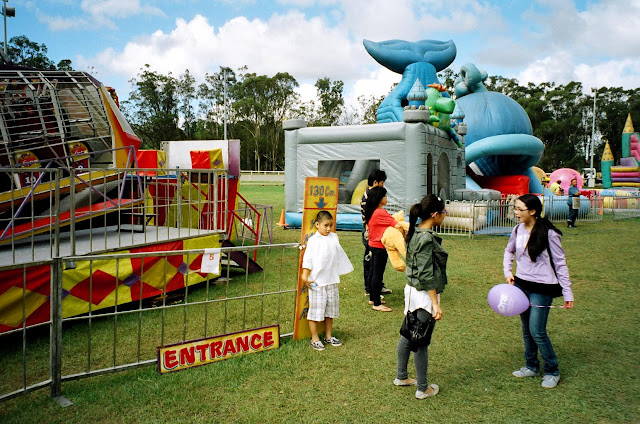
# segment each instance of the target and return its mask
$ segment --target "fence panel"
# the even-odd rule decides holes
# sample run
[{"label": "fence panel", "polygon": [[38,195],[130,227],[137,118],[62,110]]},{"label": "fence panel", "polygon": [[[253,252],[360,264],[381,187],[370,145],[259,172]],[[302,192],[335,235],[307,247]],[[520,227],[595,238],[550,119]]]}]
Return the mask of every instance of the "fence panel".
[{"label": "fence panel", "polygon": [[602,199],[607,205],[612,214],[612,218],[614,221],[626,219],[636,218],[640,217],[640,196],[634,195],[636,196],[614,197],[609,197]]},{"label": "fence panel", "polygon": [[50,316],[50,304],[48,299],[51,295],[51,284],[53,272],[53,261],[40,261],[11,266],[0,267],[3,278],[0,284],[0,353],[3,363],[3,377],[0,381],[0,402],[38,389],[49,387],[52,382],[52,373],[49,348],[53,334],[52,323]]},{"label": "fence panel", "polygon": [[[20,277],[22,288],[13,288],[14,309],[26,311],[16,316],[22,323],[12,330],[1,335],[0,350],[6,375],[0,382],[0,401],[40,388],[50,387],[52,397],[60,396],[62,382],[156,363],[157,347],[170,344],[275,324],[280,325],[282,338],[293,334],[297,285],[297,270],[299,252],[297,243],[222,248],[223,258],[219,278],[192,285],[189,280],[202,281],[203,277],[197,268],[185,266],[204,254],[204,250],[191,250],[118,254],[111,257],[111,283],[93,284],[93,269],[103,266],[104,256],[98,255],[61,258],[43,264],[56,283],[51,285],[51,320],[36,326],[29,326],[26,309],[33,306],[28,275],[23,266],[14,266],[14,273]],[[233,266],[230,253],[239,251],[251,257],[255,253],[263,271],[253,274]],[[91,277],[82,281],[83,291],[71,286],[69,275],[56,278],[57,274],[74,273],[79,269],[88,269]],[[155,288],[142,282],[142,277],[131,274],[131,261],[141,262],[140,275],[155,276]],[[174,290],[176,283],[171,267],[183,269],[184,282],[182,289]],[[150,299],[144,295],[150,291],[158,292],[159,296]],[[85,306],[86,312],[77,314]],[[111,307],[102,307],[110,302]]]},{"label": "fence panel", "polygon": [[41,168],[2,168],[11,183],[7,191],[0,192],[0,209],[5,211],[0,220],[0,246],[11,247],[11,254],[1,255],[0,265],[37,260],[60,256],[71,256],[153,242],[199,235],[212,232],[227,233],[228,215],[228,175],[223,170],[185,170],[110,168],[47,169]]},{"label": "fence panel", "polygon": [[[603,218],[603,197],[594,196],[590,198],[581,197],[580,207],[578,215],[578,221],[587,222],[602,222]],[[554,222],[566,222],[569,211],[569,207],[566,196],[544,196],[544,205],[545,217]]]}]

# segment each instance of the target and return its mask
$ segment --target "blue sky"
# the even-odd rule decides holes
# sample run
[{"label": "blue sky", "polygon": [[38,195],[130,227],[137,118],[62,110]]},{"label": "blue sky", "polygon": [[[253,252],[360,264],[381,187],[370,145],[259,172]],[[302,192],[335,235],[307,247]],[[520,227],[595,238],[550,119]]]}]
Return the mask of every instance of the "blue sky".
[{"label": "blue sky", "polygon": [[621,86],[627,89],[640,87],[640,0],[600,0],[596,1],[550,0],[460,0],[453,2],[422,0],[100,0],[9,0],[8,5],[16,8],[16,17],[7,19],[7,36],[25,35],[32,41],[46,44],[51,60],[71,59],[75,69],[89,71],[107,85],[115,87],[121,98],[126,98],[131,88],[129,82],[146,63],[154,70],[179,76],[187,68],[199,80],[207,73],[217,72],[220,65],[235,68],[247,65],[250,72],[269,75],[286,70],[298,80],[303,99],[315,94],[313,83],[324,76],[345,81],[345,97],[352,100],[362,94],[386,94],[400,76],[382,68],[364,50],[362,40],[454,40],[458,53],[451,67],[456,72],[466,63],[472,62],[492,75],[517,78],[521,83],[551,81],[563,84],[573,80],[582,82],[586,92],[592,87]]}]

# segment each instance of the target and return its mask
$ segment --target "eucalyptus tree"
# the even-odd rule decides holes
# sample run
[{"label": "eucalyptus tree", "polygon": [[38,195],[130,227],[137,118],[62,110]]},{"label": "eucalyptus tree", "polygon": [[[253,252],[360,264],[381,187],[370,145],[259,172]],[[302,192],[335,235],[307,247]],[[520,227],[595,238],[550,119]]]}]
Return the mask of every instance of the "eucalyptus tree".
[{"label": "eucalyptus tree", "polygon": [[[67,59],[63,59],[56,65],[54,61],[47,56],[48,50],[47,46],[43,43],[39,43],[32,41],[25,35],[19,35],[11,38],[7,43],[7,54],[8,58],[13,64],[26,67],[49,70],[73,70],[71,60]],[[4,43],[0,43],[3,47]]]},{"label": "eucalyptus tree", "polygon": [[127,101],[122,102],[124,113],[138,136],[142,141],[142,147],[148,149],[159,149],[161,140],[182,140],[183,135],[179,127],[179,111],[180,101],[178,95],[178,82],[171,74],[163,75],[150,69],[150,65],[146,64],[137,76],[129,81],[134,88]]},{"label": "eucalyptus tree", "polygon": [[[272,77],[250,73],[241,75],[240,80],[231,89],[232,107],[235,112],[238,124],[250,135],[253,154],[253,163],[246,164],[256,170],[267,169],[275,170],[283,164],[284,152],[282,129],[282,123],[298,98],[295,88],[299,86],[297,82],[289,73],[278,73]],[[262,159],[266,159],[266,165],[262,166]]]},{"label": "eucalyptus tree", "polygon": [[[221,66],[219,71],[211,74],[207,73],[204,78],[204,82],[199,85],[197,92],[200,114],[207,124],[203,124],[216,136],[212,138],[221,139],[225,137],[223,132],[225,119],[230,124],[234,123],[233,109],[229,105],[232,100],[229,94],[232,87],[237,81],[236,73],[232,69],[228,67]],[[229,125],[229,130],[232,130],[232,125]],[[226,108],[225,105],[225,96],[226,98]]]},{"label": "eucalyptus tree", "polygon": [[180,75],[176,82],[176,94],[179,100],[179,104],[178,108],[183,125],[184,132],[187,139],[191,139],[194,138],[196,117],[194,108],[194,104],[196,100],[196,95],[195,78],[190,73],[187,68],[184,73]]},{"label": "eucalyptus tree", "polygon": [[343,95],[344,83],[340,80],[332,81],[329,77],[324,77],[318,79],[314,85],[316,88],[319,101],[320,109],[318,113],[318,119],[311,125],[324,126],[330,126],[337,125],[340,118],[343,112],[344,106],[344,100]]}]

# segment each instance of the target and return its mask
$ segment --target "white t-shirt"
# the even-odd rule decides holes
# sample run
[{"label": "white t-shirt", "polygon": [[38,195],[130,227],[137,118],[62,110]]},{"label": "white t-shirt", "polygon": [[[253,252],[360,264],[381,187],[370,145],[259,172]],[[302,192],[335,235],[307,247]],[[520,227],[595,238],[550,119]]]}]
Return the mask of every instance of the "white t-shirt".
[{"label": "white t-shirt", "polygon": [[318,231],[310,237],[307,243],[302,262],[302,268],[309,269],[310,271],[309,279],[316,282],[319,287],[340,282],[339,276],[353,271],[353,267],[342,247],[340,246],[337,234],[332,232],[326,236],[322,236]]},{"label": "white t-shirt", "polygon": [[[407,284],[404,291],[405,299],[405,305],[404,314],[406,315],[409,311],[413,311],[420,308],[424,309],[433,315],[434,313],[433,308],[433,304],[429,295],[427,291],[423,290],[418,290],[414,287],[408,284]],[[441,295],[437,294],[438,303],[440,300],[440,296]]]}]

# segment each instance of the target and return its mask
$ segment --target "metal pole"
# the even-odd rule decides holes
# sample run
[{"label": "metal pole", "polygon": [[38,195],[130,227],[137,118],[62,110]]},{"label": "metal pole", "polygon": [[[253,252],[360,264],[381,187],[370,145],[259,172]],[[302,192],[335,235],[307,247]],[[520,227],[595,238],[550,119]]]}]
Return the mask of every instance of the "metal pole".
[{"label": "metal pole", "polygon": [[7,54],[7,23],[6,8],[6,4],[8,0],[3,0],[3,7],[2,12],[4,19],[4,51],[5,57]]},{"label": "metal pole", "polygon": [[594,92],[594,105],[593,109],[592,128],[591,144],[590,151],[590,168],[594,168],[593,159],[594,161],[595,129],[596,108],[597,88],[592,88],[592,92]]},{"label": "metal pole", "polygon": [[[223,81],[224,97],[224,103],[223,107],[224,113],[224,139],[226,142],[227,138],[227,74],[226,70],[223,70],[224,82]],[[6,29],[6,24],[5,27]]]}]

